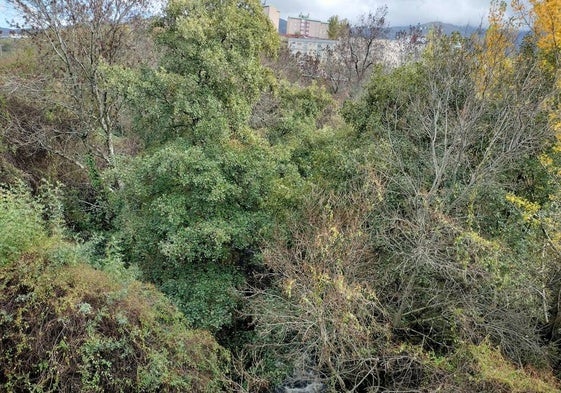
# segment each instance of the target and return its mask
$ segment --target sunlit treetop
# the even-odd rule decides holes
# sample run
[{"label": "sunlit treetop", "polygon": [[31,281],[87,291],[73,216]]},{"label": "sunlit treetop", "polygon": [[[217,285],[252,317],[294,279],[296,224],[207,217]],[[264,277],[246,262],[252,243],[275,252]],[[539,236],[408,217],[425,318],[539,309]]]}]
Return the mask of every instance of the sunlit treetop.
[{"label": "sunlit treetop", "polygon": [[550,67],[557,68],[559,64],[561,48],[561,0],[530,0],[531,9],[527,8],[523,1],[519,0],[512,0],[512,6],[514,11],[523,16],[531,26],[538,39],[537,44],[539,48],[548,59],[546,62]]}]

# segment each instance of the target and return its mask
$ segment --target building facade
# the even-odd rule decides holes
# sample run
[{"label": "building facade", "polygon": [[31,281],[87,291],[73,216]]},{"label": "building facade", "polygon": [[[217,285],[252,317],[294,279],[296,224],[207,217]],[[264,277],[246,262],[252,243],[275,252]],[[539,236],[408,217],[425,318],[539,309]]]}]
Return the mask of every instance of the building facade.
[{"label": "building facade", "polygon": [[280,11],[274,7],[272,6],[268,6],[268,5],[263,7],[263,9],[264,13],[268,16],[277,32],[279,31]]},{"label": "building facade", "polygon": [[320,21],[310,19],[306,17],[301,15],[300,17],[288,17],[287,24],[287,35],[289,36],[302,37],[324,39],[328,39],[328,24]]},{"label": "building facade", "polygon": [[316,58],[322,60],[326,58],[330,49],[334,49],[337,44],[337,40],[333,40],[314,38],[293,38],[289,37],[287,40],[287,45],[291,55],[304,55]]}]

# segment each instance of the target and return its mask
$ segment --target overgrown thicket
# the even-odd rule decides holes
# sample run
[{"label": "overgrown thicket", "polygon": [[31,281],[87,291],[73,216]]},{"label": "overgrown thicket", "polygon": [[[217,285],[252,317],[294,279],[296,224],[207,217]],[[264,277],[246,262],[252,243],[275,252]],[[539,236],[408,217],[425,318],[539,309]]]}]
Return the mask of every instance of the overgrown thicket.
[{"label": "overgrown thicket", "polygon": [[[84,252],[85,248],[64,242],[57,230],[57,220],[49,206],[34,199],[23,186],[0,190],[0,234],[1,242],[0,291],[0,384],[4,391],[73,392],[77,391],[92,392],[106,391],[119,392],[141,391],[146,392],[175,391],[215,392],[223,384],[227,354],[208,332],[192,330],[178,310],[151,285],[137,282],[119,260],[109,254],[105,260],[96,263],[104,269],[93,269],[93,255]],[[52,217],[47,222],[42,219],[44,215]]]},{"label": "overgrown thicket", "polygon": [[[171,0],[160,16],[138,23],[149,4],[143,1],[52,2],[11,0],[40,29],[0,61],[1,182],[0,223],[0,387],[13,391],[196,391],[272,392],[301,387],[332,392],[420,391],[469,392],[559,392],[561,307],[559,146],[558,49],[543,18],[545,3],[533,1],[533,11],[515,3],[517,13],[534,17],[536,31],[519,47],[515,46],[516,19],[506,19],[506,5],[493,0],[486,35],[469,38],[430,32],[423,53],[400,67],[387,67],[369,51],[362,65],[327,63],[301,74],[299,58],[274,57],[280,42],[256,0]],[[378,30],[347,28],[342,47],[352,52],[384,30],[384,8],[364,19]],[[333,80],[319,68],[335,72]]]}]

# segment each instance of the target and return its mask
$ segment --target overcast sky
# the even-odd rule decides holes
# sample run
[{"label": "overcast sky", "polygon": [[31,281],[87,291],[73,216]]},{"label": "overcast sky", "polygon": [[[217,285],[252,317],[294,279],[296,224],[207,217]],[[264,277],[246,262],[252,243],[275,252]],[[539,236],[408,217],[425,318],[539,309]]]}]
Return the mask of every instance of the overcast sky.
[{"label": "overcast sky", "polygon": [[[276,7],[281,13],[281,18],[285,19],[289,16],[297,17],[300,13],[309,14],[310,18],[326,21],[331,15],[338,15],[342,18],[346,18],[352,21],[359,15],[384,5],[388,6],[388,22],[390,26],[406,25],[438,21],[456,24],[462,26],[469,24],[476,26],[486,23],[486,16],[489,8],[490,0],[389,0],[385,1],[367,0],[266,0],[267,4]],[[14,14],[5,4],[5,0],[0,0],[0,26],[6,26],[6,20],[14,19]]]},{"label": "overcast sky", "polygon": [[346,18],[352,21],[359,15],[387,4],[388,10],[388,22],[390,26],[406,25],[436,21],[455,24],[462,26],[469,24],[476,26],[486,23],[486,18],[491,0],[389,0],[385,1],[365,0],[267,0],[267,4],[276,7],[281,12],[281,18],[285,19],[289,16],[297,17],[300,13],[309,14],[310,18],[326,21],[331,15],[338,15],[342,18]]},{"label": "overcast sky", "polygon": [[8,25],[5,20],[12,20],[15,16],[14,12],[8,7],[7,7],[5,2],[4,0],[0,0],[0,26],[3,27],[8,27]]}]

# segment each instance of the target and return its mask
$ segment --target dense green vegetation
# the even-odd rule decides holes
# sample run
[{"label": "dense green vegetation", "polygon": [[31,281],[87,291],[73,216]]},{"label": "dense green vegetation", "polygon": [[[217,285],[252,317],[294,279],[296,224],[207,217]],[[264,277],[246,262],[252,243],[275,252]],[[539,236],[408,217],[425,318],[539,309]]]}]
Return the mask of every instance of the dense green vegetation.
[{"label": "dense green vegetation", "polygon": [[[0,59],[0,390],[18,392],[270,392],[296,385],[320,386],[325,392],[428,391],[457,392],[555,392],[560,390],[561,252],[559,105],[558,48],[539,44],[545,35],[529,35],[521,47],[514,46],[513,27],[500,3],[493,2],[487,36],[466,38],[431,32],[426,45],[401,66],[370,65],[361,70],[359,78],[337,79],[337,95],[328,74],[318,70],[312,81],[302,60],[276,56],[280,42],[256,0],[171,0],[160,17],[144,20],[149,5],[144,1],[68,1],[63,8],[38,0],[10,0],[36,29],[29,38],[18,41]],[[375,14],[368,15],[373,26],[384,27]]]},{"label": "dense green vegetation", "polygon": [[228,355],[208,332],[192,330],[182,314],[160,293],[151,285],[134,280],[134,272],[126,268],[116,255],[108,251],[104,257],[90,253],[87,247],[66,242],[58,232],[56,218],[45,221],[40,217],[52,213],[48,206],[33,199],[23,186],[1,190],[0,215],[2,224],[0,230],[2,241],[2,265],[0,269],[0,327],[2,334],[0,341],[0,381],[3,391],[35,391],[40,392],[73,391],[95,392],[104,391],[121,392],[136,391],[151,392],[218,391],[223,384]]}]

